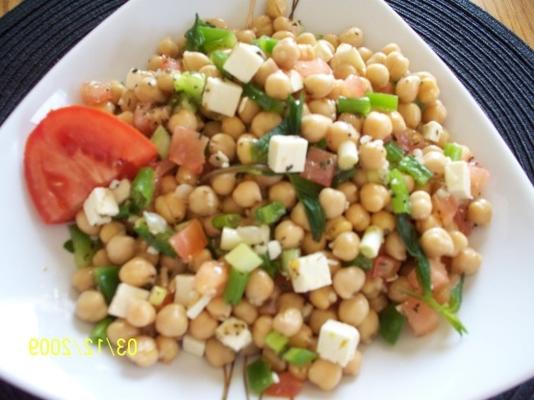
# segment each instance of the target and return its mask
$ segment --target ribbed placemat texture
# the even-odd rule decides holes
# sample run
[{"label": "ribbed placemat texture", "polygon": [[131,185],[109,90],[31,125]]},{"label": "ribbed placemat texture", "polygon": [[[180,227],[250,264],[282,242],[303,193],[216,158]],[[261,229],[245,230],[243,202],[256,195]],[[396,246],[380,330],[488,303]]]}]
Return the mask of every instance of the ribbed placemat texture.
[{"label": "ribbed placemat texture", "polygon": [[[534,52],[511,32],[486,13],[466,0],[386,0],[436,52],[449,66],[473,95],[488,115],[497,129],[510,147],[530,178],[534,183]],[[0,123],[2,123],[27,93],[64,54],[107,16],[126,1],[124,0],[25,0],[21,5],[0,20]],[[495,398],[494,400],[534,400],[534,381],[530,381]],[[33,398],[0,381],[0,400],[20,400]]]}]

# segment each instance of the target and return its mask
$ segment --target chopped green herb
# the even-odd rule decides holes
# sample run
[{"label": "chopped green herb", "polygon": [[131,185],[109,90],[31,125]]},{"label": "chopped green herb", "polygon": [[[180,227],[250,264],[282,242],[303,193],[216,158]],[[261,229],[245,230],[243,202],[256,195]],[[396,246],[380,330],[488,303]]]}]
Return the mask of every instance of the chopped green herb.
[{"label": "chopped green herb", "polygon": [[75,262],[78,268],[88,267],[91,264],[92,258],[95,252],[95,245],[89,236],[83,232],[75,225],[69,226],[69,230],[71,237],[72,248],[74,255]]},{"label": "chopped green herb", "polygon": [[188,30],[185,35],[186,39],[186,49],[190,51],[198,51],[208,53],[223,48],[232,48],[237,43],[237,39],[234,33],[227,29],[217,28],[212,26],[199,18],[197,13],[193,27]]},{"label": "chopped green herb", "polygon": [[259,359],[248,365],[246,369],[248,382],[249,386],[253,392],[260,394],[261,393],[274,383],[273,378],[273,374],[271,369],[267,363],[263,359]]},{"label": "chopped green herb", "polygon": [[240,225],[241,220],[241,216],[238,214],[231,213],[227,214],[221,214],[213,217],[211,222],[214,227],[219,230],[225,227],[235,228]]},{"label": "chopped green herb", "polygon": [[327,147],[327,142],[326,138],[324,138],[319,141],[313,144],[313,146],[318,148],[321,149],[326,149]]},{"label": "chopped green herb", "polygon": [[341,96],[337,101],[337,109],[338,113],[346,113],[359,114],[365,116],[371,111],[371,103],[368,97],[353,98],[349,98]]},{"label": "chopped green herb", "polygon": [[444,147],[444,155],[448,157],[453,161],[456,161],[461,160],[462,156],[462,149],[458,144],[454,143],[447,143]]},{"label": "chopped green herb", "polygon": [[289,341],[288,337],[275,330],[271,330],[265,338],[265,344],[270,348],[276,353],[280,353],[284,350],[287,345]]},{"label": "chopped green herb", "polygon": [[290,174],[289,179],[297,193],[297,196],[302,203],[304,207],[310,227],[313,239],[319,241],[325,229],[326,221],[325,215],[318,199],[319,193],[323,187],[298,175]]},{"label": "chopped green herb", "polygon": [[286,212],[286,209],[282,203],[278,201],[275,201],[271,203],[257,209],[255,214],[256,220],[264,224],[270,225],[277,222]]},{"label": "chopped green herb", "polygon": [[394,305],[390,303],[380,314],[379,318],[380,324],[380,334],[385,341],[392,345],[396,343],[399,337],[405,322],[405,319],[403,315],[399,313]]},{"label": "chopped green herb", "polygon": [[283,271],[287,271],[289,267],[289,264],[291,261],[300,257],[301,252],[299,248],[294,248],[296,249],[289,249],[283,250],[281,257],[281,266]]},{"label": "chopped green herb", "polygon": [[310,350],[302,348],[293,347],[283,354],[283,359],[291,364],[295,365],[300,366],[306,365],[312,362],[317,358],[317,354]]},{"label": "chopped green herb", "polygon": [[260,48],[266,55],[270,55],[278,42],[278,40],[274,38],[264,35],[263,34],[260,38],[253,40],[253,44]]},{"label": "chopped green herb", "polygon": [[230,52],[222,50],[216,50],[210,54],[210,58],[213,64],[215,65],[218,70],[224,74],[226,74],[226,72],[223,68],[224,65],[230,55]]},{"label": "chopped green herb", "polygon": [[109,304],[113,298],[119,283],[120,283],[119,274],[119,268],[114,266],[102,266],[94,269],[94,278],[96,286],[105,298],[107,303]]},{"label": "chopped green herb", "polygon": [[72,239],[70,239],[65,242],[64,241],[63,247],[65,250],[71,253],[74,253],[74,247]]},{"label": "chopped green herb", "polygon": [[398,166],[399,170],[405,173],[410,175],[419,185],[423,185],[427,183],[432,176],[432,172],[425,166],[418,161],[415,157],[411,156],[404,156],[400,161]]},{"label": "chopped green herb", "polygon": [[443,305],[438,302],[433,298],[431,293],[427,293],[421,297],[416,297],[423,301],[427,305],[447,320],[448,323],[461,335],[468,333],[468,331],[454,311],[451,309],[449,305]]},{"label": "chopped green herb", "polygon": [[452,312],[455,313],[459,311],[462,301],[462,296],[464,281],[465,278],[463,274],[451,291],[449,302],[449,307]]},{"label": "chopped green herb", "polygon": [[368,271],[372,268],[373,264],[373,260],[364,256],[363,254],[359,254],[354,260],[344,263],[344,266],[348,267],[355,266],[360,268],[364,270],[364,271]]},{"label": "chopped green herb", "polygon": [[351,168],[353,169],[345,170],[337,170],[332,182],[332,187],[337,187],[343,183],[350,181],[354,177],[356,172],[356,168]]},{"label": "chopped green herb", "polygon": [[399,147],[397,143],[393,141],[390,141],[383,146],[385,147],[387,154],[387,160],[391,163],[395,164],[401,161],[405,154],[404,150],[400,147]]},{"label": "chopped green herb", "polygon": [[372,108],[379,110],[383,112],[390,112],[397,111],[398,107],[398,96],[384,93],[371,92],[366,94],[369,99]]},{"label": "chopped green herb", "polygon": [[225,168],[220,168],[210,172],[200,178],[201,183],[209,182],[213,177],[223,174],[238,174],[242,173],[250,175],[259,176],[272,176],[276,175],[267,165],[261,164],[250,164],[246,165],[236,165]]},{"label": "chopped green herb", "polygon": [[156,146],[158,153],[161,159],[167,159],[171,142],[171,137],[170,135],[163,125],[159,125],[155,131],[151,138],[151,142]]},{"label": "chopped green herb", "polygon": [[295,99],[291,96],[288,96],[288,110],[286,118],[287,122],[287,134],[292,135],[299,135],[301,125],[303,110],[304,101],[304,97],[301,92],[299,99]]},{"label": "chopped green herb", "polygon": [[152,201],[155,190],[155,170],[149,167],[145,167],[140,170],[132,183],[130,197],[132,201],[132,204],[136,211],[140,211],[149,207]]},{"label": "chopped green herb", "polygon": [[410,214],[410,205],[409,198],[410,194],[406,182],[402,173],[397,169],[392,169],[389,173],[389,183],[392,193],[392,198],[391,202],[392,208],[394,213],[398,214],[405,213]]},{"label": "chopped green herb", "polygon": [[170,238],[174,235],[174,231],[172,229],[168,228],[165,232],[154,235],[149,231],[146,221],[142,218],[135,223],[134,230],[137,235],[146,241],[149,245],[153,247],[164,255],[171,257],[176,257],[176,254],[169,242]]},{"label": "chopped green herb", "polygon": [[98,345],[103,342],[107,339],[107,329],[109,326],[116,318],[109,316],[100,321],[95,325],[90,334],[89,338],[93,345]]},{"label": "chopped green herb", "polygon": [[262,259],[261,269],[268,273],[270,277],[274,279],[277,273],[280,271],[281,265],[279,260],[271,260],[268,255],[269,254],[265,253],[258,256]]},{"label": "chopped green herb", "polygon": [[236,305],[240,303],[247,285],[249,278],[250,274],[241,272],[234,268],[231,268],[228,281],[225,287],[224,293],[223,295],[224,299],[227,304]]},{"label": "chopped green herb", "polygon": [[204,74],[196,72],[183,72],[175,79],[174,88],[177,93],[181,93],[191,102],[196,106],[200,105],[206,81],[206,78]]},{"label": "chopped green herb", "polygon": [[270,97],[264,92],[249,82],[243,86],[243,95],[248,97],[258,104],[263,110],[280,114],[282,114],[285,108],[285,103],[281,101],[274,99]]}]

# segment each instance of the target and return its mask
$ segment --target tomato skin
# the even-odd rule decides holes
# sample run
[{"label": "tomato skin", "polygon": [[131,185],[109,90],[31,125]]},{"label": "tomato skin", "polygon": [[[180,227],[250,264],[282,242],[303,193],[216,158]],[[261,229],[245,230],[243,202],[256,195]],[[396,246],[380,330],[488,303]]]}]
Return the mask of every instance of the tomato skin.
[{"label": "tomato skin", "polygon": [[288,372],[284,372],[279,375],[280,382],[272,385],[264,391],[264,394],[271,396],[278,397],[292,398],[298,395],[303,388],[304,382],[298,379]]},{"label": "tomato skin", "polygon": [[107,186],[114,179],[134,177],[138,169],[157,157],[157,148],[137,130],[114,116],[99,110],[83,106],[70,106],[50,112],[32,131],[26,143],[24,158],[24,173],[29,193],[40,216],[45,223],[61,223],[71,221],[91,191],[98,186]]},{"label": "tomato skin", "polygon": [[303,79],[311,75],[320,74],[325,74],[332,75],[333,73],[330,67],[325,61],[320,58],[315,58],[314,60],[308,61],[298,61],[295,65],[295,70],[301,75]]},{"label": "tomato skin", "polygon": [[403,303],[402,304],[402,310],[412,331],[415,336],[424,336],[436,330],[439,325],[439,315],[422,301],[414,298],[410,298]]},{"label": "tomato skin", "polygon": [[174,129],[169,154],[169,159],[177,164],[185,167],[195,174],[199,174],[202,172],[205,162],[205,149],[208,143],[209,139],[198,132],[182,126],[179,126]]},{"label": "tomato skin", "polygon": [[171,245],[184,262],[190,262],[193,256],[205,248],[208,243],[202,224],[199,220],[193,219],[188,223],[186,227],[171,237],[170,242]]},{"label": "tomato skin", "polygon": [[[431,270],[431,281],[433,292],[438,292],[450,283],[450,282],[447,271],[444,264],[438,259],[429,259],[429,262]],[[406,276],[411,286],[419,292],[423,292],[421,286],[417,277],[416,270],[414,269]]]},{"label": "tomato skin", "polygon": [[316,147],[311,147],[307,155],[304,171],[300,174],[304,178],[310,180],[326,187],[330,187],[335,174],[336,160],[336,155]]},{"label": "tomato skin", "polygon": [[468,220],[467,215],[468,203],[462,203],[458,208],[454,216],[454,222],[459,230],[465,235],[468,236],[470,235],[474,227],[474,223]]}]

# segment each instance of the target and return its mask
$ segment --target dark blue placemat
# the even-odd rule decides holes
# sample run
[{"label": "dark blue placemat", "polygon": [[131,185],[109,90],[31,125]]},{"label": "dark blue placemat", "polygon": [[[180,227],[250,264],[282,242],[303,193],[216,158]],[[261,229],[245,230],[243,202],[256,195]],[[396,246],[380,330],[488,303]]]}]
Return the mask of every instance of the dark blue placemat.
[{"label": "dark blue placemat", "polygon": [[[409,23],[450,67],[478,101],[517,157],[530,179],[534,182],[534,52],[524,43],[502,25],[486,13],[466,0],[387,0],[390,5]],[[25,0],[21,5],[0,20],[0,123],[4,121],[12,110],[51,67],[75,44],[126,0]],[[499,396],[492,400],[534,400],[534,379]],[[25,400],[34,398],[0,381],[0,400]]]}]

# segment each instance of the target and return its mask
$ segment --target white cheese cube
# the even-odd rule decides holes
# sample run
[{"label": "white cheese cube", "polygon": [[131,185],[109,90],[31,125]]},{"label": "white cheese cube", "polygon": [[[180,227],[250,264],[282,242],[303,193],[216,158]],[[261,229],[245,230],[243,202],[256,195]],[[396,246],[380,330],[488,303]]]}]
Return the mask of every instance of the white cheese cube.
[{"label": "white cheese cube", "polygon": [[455,197],[460,200],[472,198],[471,191],[471,181],[469,167],[465,161],[451,161],[445,167],[445,179],[448,192]]},{"label": "white cheese cube", "polygon": [[223,69],[239,80],[244,83],[248,83],[256,73],[263,63],[264,59],[262,52],[258,47],[243,43],[238,43],[233,49],[230,55],[224,64]]},{"label": "white cheese cube", "polygon": [[238,227],[236,230],[241,238],[242,242],[246,244],[251,246],[256,245],[265,245],[269,242],[270,236],[270,229],[268,225],[263,225],[259,226],[248,226]]},{"label": "white cheese cube", "polygon": [[267,245],[267,252],[269,256],[270,259],[273,260],[277,258],[281,255],[282,251],[282,247],[279,241],[275,240],[271,241],[269,241]]},{"label": "white cheese cube", "polygon": [[355,327],[335,320],[329,320],[321,326],[317,348],[317,352],[321,358],[338,364],[344,368],[353,358],[359,342],[359,332]]},{"label": "white cheese cube", "polygon": [[300,257],[290,261],[288,270],[292,283],[295,292],[302,293],[314,290],[331,284],[332,283],[330,271],[327,258],[322,252],[318,252],[302,257]]},{"label": "white cheese cube", "polygon": [[315,46],[314,46],[317,57],[322,58],[325,62],[329,62],[334,56],[333,46],[327,41],[323,39],[322,39],[318,41],[317,42]]},{"label": "white cheese cube", "polygon": [[366,257],[371,259],[377,257],[381,246],[384,240],[384,233],[383,229],[374,225],[370,225],[366,230],[361,240],[359,248],[359,252],[363,254]]},{"label": "white cheese cube", "polygon": [[227,251],[231,250],[244,241],[236,229],[233,229],[228,227],[224,227],[221,236],[221,240],[220,245],[222,250],[226,250]]},{"label": "white cheese cube", "polygon": [[113,193],[110,189],[100,187],[96,187],[90,194],[83,204],[83,208],[90,226],[101,225],[110,222],[112,217],[119,213],[119,207]]},{"label": "white cheese cube", "polygon": [[215,334],[218,340],[226,346],[237,352],[246,347],[252,342],[252,338],[251,333],[246,323],[239,319],[232,317],[227,319],[217,327]]},{"label": "white cheese cube", "polygon": [[208,110],[230,117],[234,116],[240,101],[241,96],[243,89],[238,85],[234,83],[222,80],[218,78],[208,77],[202,100],[202,105]]},{"label": "white cheese cube", "polygon": [[205,341],[198,340],[193,337],[189,335],[185,335],[183,338],[182,345],[184,351],[195,356],[200,357],[204,355],[206,345]]},{"label": "white cheese cube", "polygon": [[174,302],[182,305],[188,307],[195,303],[199,298],[199,293],[195,290],[194,275],[180,274],[175,276],[175,295]]},{"label": "white cheese cube", "polygon": [[308,145],[308,141],[301,137],[290,135],[276,135],[270,138],[268,156],[268,165],[275,173],[288,173],[303,172],[305,167],[306,155]]},{"label": "white cheese cube", "polygon": [[143,216],[147,224],[149,231],[154,235],[156,235],[165,232],[167,228],[167,223],[163,217],[156,213],[144,211]]},{"label": "white cheese cube", "polygon": [[131,304],[139,300],[146,300],[149,298],[150,292],[146,290],[129,285],[125,283],[120,283],[117,288],[117,289],[108,309],[108,314],[116,317],[125,318],[127,311]]},{"label": "white cheese cube", "polygon": [[301,75],[295,70],[290,70],[287,74],[289,78],[291,90],[291,94],[299,91],[303,89],[303,79]]},{"label": "white cheese cube", "polygon": [[204,295],[189,307],[186,314],[189,319],[196,319],[209,303],[212,300],[213,296],[205,295]]},{"label": "white cheese cube", "polygon": [[359,160],[359,156],[357,147],[355,143],[350,140],[346,140],[339,145],[338,152],[338,158],[337,156],[338,167],[342,170],[349,170],[353,168],[357,164]]},{"label": "white cheese cube", "polygon": [[444,133],[444,129],[442,125],[439,123],[435,121],[431,121],[423,125],[422,129],[423,137],[427,140],[436,143],[438,143],[441,139]]}]

